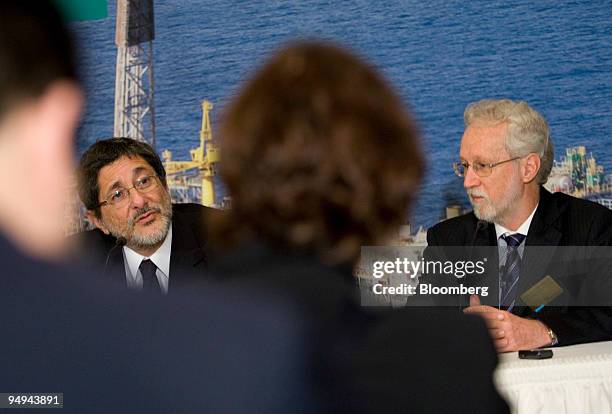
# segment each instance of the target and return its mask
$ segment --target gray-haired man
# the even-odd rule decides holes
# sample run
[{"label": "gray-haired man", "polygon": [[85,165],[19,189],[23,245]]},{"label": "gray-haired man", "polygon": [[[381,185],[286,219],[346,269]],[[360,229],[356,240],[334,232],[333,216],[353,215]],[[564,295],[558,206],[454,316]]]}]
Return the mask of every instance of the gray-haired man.
[{"label": "gray-haired man", "polygon": [[[503,352],[609,339],[612,331],[612,313],[610,308],[549,306],[537,315],[521,304],[521,295],[541,279],[554,261],[552,253],[550,258],[535,257],[538,250],[529,246],[612,246],[612,212],[600,205],[559,193],[551,194],[541,186],[547,181],[553,162],[553,146],[546,120],[525,102],[502,99],[475,102],[466,108],[464,116],[466,127],[461,141],[460,160],[454,166],[456,174],[464,179],[464,186],[474,212],[440,223],[428,231],[428,244],[432,246],[501,246],[504,250],[499,256],[501,268],[499,276],[499,308],[482,305],[478,296],[472,296],[464,312],[484,316],[498,351]],[[593,277],[575,280],[565,288],[570,297],[575,297],[585,284],[594,283]],[[538,268],[544,273],[536,275]]]}]

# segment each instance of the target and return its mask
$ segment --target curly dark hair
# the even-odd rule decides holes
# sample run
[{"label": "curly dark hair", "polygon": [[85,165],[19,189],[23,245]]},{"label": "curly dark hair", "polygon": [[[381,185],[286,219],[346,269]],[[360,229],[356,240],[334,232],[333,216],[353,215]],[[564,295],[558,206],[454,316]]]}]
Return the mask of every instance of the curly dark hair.
[{"label": "curly dark hair", "polygon": [[152,167],[164,186],[166,186],[166,173],[161,160],[155,151],[149,144],[129,138],[111,138],[98,141],[88,148],[81,157],[77,171],[79,196],[87,209],[93,211],[97,218],[101,217],[99,197],[99,189],[98,178],[100,170],[123,156],[134,157],[141,157]]},{"label": "curly dark hair", "polygon": [[353,263],[358,256],[360,247],[384,242],[406,218],[409,203],[418,188],[423,168],[415,126],[401,100],[375,69],[350,53],[336,46],[313,42],[301,42],[288,46],[277,53],[258,71],[228,107],[221,129],[221,175],[233,199],[231,210],[213,225],[218,243],[252,237],[287,249],[314,253],[327,263]]}]

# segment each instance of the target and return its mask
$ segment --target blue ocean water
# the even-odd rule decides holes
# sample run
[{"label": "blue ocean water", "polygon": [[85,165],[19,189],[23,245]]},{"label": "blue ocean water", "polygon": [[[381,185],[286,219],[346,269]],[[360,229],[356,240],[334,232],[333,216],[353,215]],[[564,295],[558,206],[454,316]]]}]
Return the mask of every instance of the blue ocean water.
[{"label": "blue ocean water", "polygon": [[[200,101],[205,98],[214,102],[213,131],[216,117],[248,77],[281,43],[298,38],[323,38],[346,45],[375,64],[398,90],[418,121],[429,167],[410,220],[414,226],[430,226],[438,221],[446,205],[454,201],[467,206],[461,180],[453,175],[451,164],[456,160],[463,127],[462,113],[467,103],[487,97],[507,97],[526,100],[546,117],[550,124],[557,157],[570,145],[585,145],[610,174],[612,163],[612,1],[569,1],[565,0],[515,1],[411,0],[375,2],[363,0],[349,2],[329,1],[262,1],[242,2],[222,0],[159,0],[155,2],[156,32],[154,47],[158,150],[172,149],[175,159],[188,158],[188,149],[197,146],[201,119]],[[103,20],[71,24],[82,47],[83,74],[89,101],[78,139],[79,154],[98,138],[112,136],[116,48],[114,44],[116,2],[109,0],[109,17]]]}]

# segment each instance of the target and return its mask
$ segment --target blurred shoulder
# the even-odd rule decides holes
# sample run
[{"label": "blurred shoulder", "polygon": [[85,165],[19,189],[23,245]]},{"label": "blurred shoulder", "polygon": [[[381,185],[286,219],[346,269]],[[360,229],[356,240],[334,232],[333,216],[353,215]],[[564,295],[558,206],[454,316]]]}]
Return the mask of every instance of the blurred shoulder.
[{"label": "blurred shoulder", "polygon": [[[389,403],[389,412],[397,412],[405,406],[405,411],[426,412],[483,413],[508,413],[508,407],[495,388],[493,381],[493,375],[498,362],[497,355],[483,320],[471,315],[465,315],[456,308],[408,308],[395,310],[389,317],[374,327],[368,336],[365,352],[369,357],[361,361],[375,360],[376,364],[368,365],[364,361],[368,384],[374,379],[384,380],[389,385],[386,394],[393,396],[393,403]],[[360,397],[366,407],[372,399],[368,395]],[[392,366],[396,370],[379,371],[380,366]],[[411,389],[412,395],[404,393],[406,389]]]},{"label": "blurred shoulder", "polygon": [[90,253],[97,251],[106,251],[115,245],[116,239],[112,236],[107,234],[96,228],[95,229],[87,230],[68,236],[69,243],[79,252],[86,251]]}]

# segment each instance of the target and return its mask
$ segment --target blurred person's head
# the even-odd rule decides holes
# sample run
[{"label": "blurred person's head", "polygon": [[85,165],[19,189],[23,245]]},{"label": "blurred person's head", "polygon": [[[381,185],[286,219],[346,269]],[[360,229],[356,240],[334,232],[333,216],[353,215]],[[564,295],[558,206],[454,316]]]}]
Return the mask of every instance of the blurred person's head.
[{"label": "blurred person's head", "polygon": [[417,190],[423,167],[414,123],[400,98],[375,69],[353,54],[334,46],[317,43],[305,42],[291,45],[274,54],[245,86],[227,109],[221,130],[221,175],[232,197],[232,207],[225,219],[216,229],[218,241],[255,238],[279,247],[315,254],[328,263],[352,263],[358,257],[360,246],[386,243],[406,218],[408,205]]},{"label": "blurred person's head", "polygon": [[101,230],[106,234],[125,238],[129,247],[143,254],[148,255],[155,251],[165,240],[171,223],[172,213],[171,199],[166,182],[166,174],[162,162],[152,147],[146,143],[128,138],[113,138],[97,141],[82,155],[78,169],[80,197],[87,209],[88,218]]},{"label": "blurred person's head", "polygon": [[57,11],[48,0],[2,0],[0,4],[0,181],[0,232],[27,253],[40,257],[51,258],[58,256],[66,246],[64,234],[66,192],[71,180],[73,168],[73,139],[83,102],[83,96],[78,84],[73,47],[69,36]]},{"label": "blurred person's head", "polygon": [[460,160],[464,184],[475,213],[479,219],[500,224],[510,228],[520,225],[537,204],[539,193],[539,186],[547,181],[553,162],[553,146],[545,119],[525,102],[501,99],[499,100],[483,100],[470,104],[464,112],[465,131],[461,141]]}]

